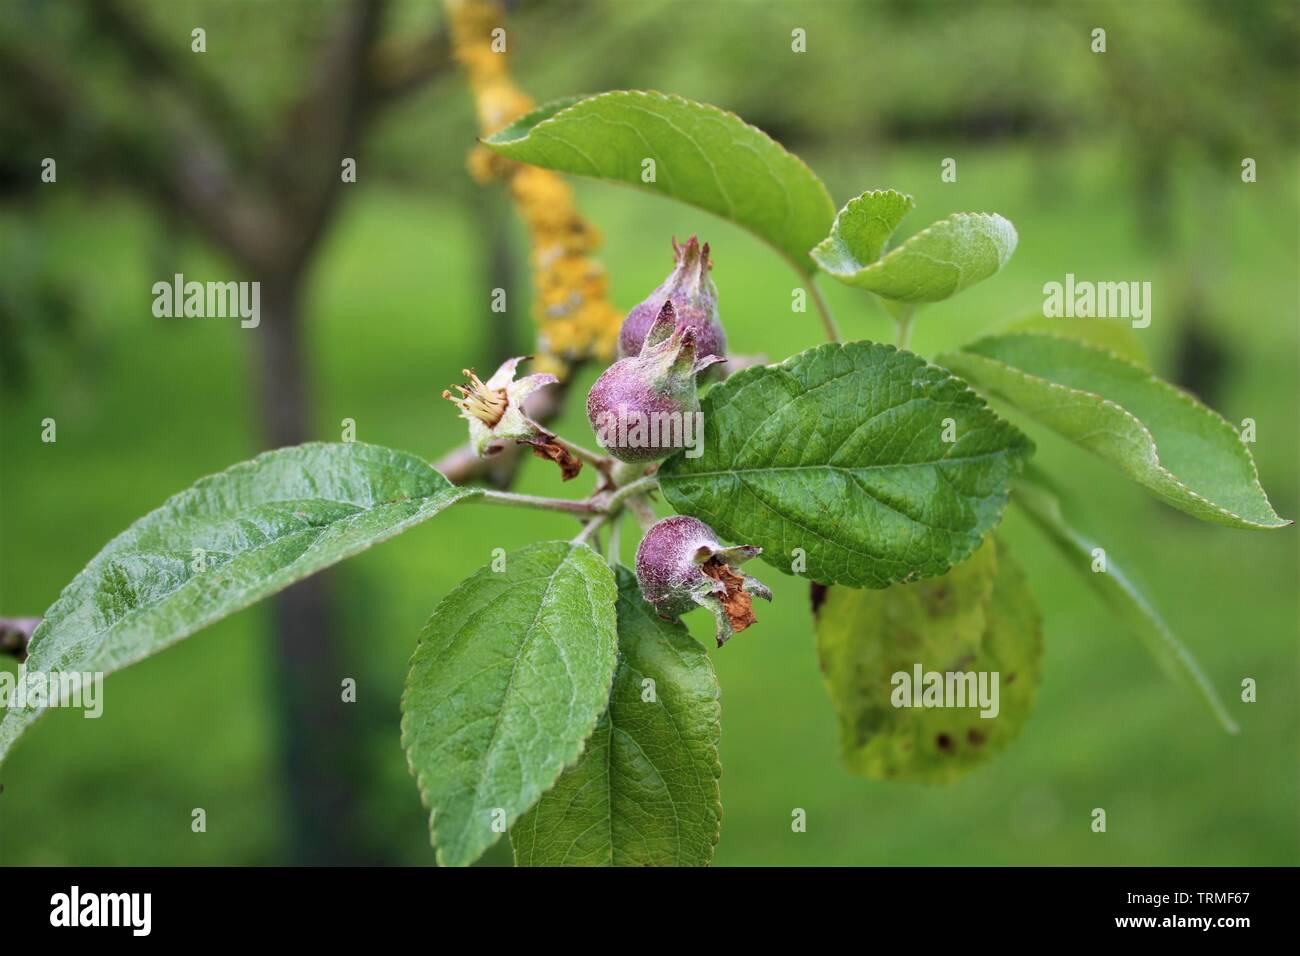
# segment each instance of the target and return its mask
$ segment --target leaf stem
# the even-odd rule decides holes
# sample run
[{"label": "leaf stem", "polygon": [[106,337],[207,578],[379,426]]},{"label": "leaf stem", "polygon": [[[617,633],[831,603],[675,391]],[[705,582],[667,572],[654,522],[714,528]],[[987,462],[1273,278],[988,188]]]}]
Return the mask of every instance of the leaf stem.
[{"label": "leaf stem", "polygon": [[896,346],[901,350],[909,347],[912,322],[915,311],[914,306],[908,306],[899,309],[894,315],[897,326]]},{"label": "leaf stem", "polygon": [[615,569],[618,565],[620,558],[620,530],[622,522],[622,513],[612,518],[609,531],[608,542],[607,560],[610,567]]},{"label": "leaf stem", "polygon": [[580,533],[572,539],[571,544],[586,544],[590,538],[592,538],[599,529],[611,516],[607,513],[602,513],[594,516],[586,523]]},{"label": "leaf stem", "polygon": [[656,515],[646,499],[639,496],[634,496],[626,501],[626,510],[630,511],[635,516],[643,531],[648,531],[657,521]]},{"label": "leaf stem", "polygon": [[806,276],[806,282],[819,313],[828,338],[831,342],[840,343],[842,339],[828,305],[816,283],[815,279],[811,276]]},{"label": "leaf stem", "polygon": [[479,495],[468,497],[466,501],[476,501],[513,507],[524,507],[586,515],[599,514],[599,509],[589,501],[583,501],[535,496],[487,489]]},{"label": "leaf stem", "polygon": [[638,479],[620,487],[606,500],[604,510],[608,513],[614,512],[630,497],[642,494],[652,490],[658,486],[658,478],[654,474]]},{"label": "leaf stem", "polygon": [[607,518],[618,512],[629,498],[647,493],[659,485],[657,476],[651,475],[640,478],[618,488],[603,501],[598,497],[581,500],[564,499],[529,495],[487,489],[478,495],[469,497],[465,500],[514,507],[523,507],[562,512],[592,517],[593,523],[596,518]]}]

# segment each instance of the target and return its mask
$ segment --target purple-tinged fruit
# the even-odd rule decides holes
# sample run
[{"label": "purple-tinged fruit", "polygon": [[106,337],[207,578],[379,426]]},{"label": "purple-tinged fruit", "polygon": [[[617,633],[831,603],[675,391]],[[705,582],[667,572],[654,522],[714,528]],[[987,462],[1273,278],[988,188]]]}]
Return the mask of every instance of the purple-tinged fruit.
[{"label": "purple-tinged fruit", "polygon": [[620,357],[638,356],[649,331],[655,323],[665,301],[671,302],[676,315],[677,327],[694,329],[696,346],[700,354],[726,357],[726,336],[718,316],[717,291],[710,274],[711,266],[708,243],[701,245],[693,235],[684,246],[673,239],[675,265],[670,275],[649,297],[629,311],[622,326],[619,343]]},{"label": "purple-tinged fruit", "polygon": [[601,447],[616,459],[631,463],[657,461],[682,448],[697,448],[702,437],[702,423],[695,376],[704,369],[724,360],[716,355],[698,353],[694,330],[677,325],[673,303],[665,301],[655,322],[646,337],[638,355],[616,361],[597,380],[588,394],[587,407],[589,419]]},{"label": "purple-tinged fruit", "polygon": [[716,619],[716,640],[719,648],[733,635],[755,623],[751,597],[756,596],[768,601],[772,598],[770,590],[758,581],[738,570],[742,563],[761,553],[761,548],[750,546],[724,547],[713,530],[703,522],[690,516],[675,516],[658,521],[645,534],[636,552],[635,571],[643,597],[662,617],[674,619],[698,606],[707,607]]}]

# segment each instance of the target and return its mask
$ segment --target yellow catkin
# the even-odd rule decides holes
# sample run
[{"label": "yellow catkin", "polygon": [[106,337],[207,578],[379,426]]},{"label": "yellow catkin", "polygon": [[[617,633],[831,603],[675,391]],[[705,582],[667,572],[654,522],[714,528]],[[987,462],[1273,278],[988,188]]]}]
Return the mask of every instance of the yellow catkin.
[{"label": "yellow catkin", "polygon": [[[536,371],[549,371],[564,379],[573,364],[589,358],[608,361],[614,352],[623,315],[608,301],[608,279],[602,266],[591,254],[600,246],[600,235],[577,210],[570,187],[552,171],[512,162],[479,145],[468,154],[469,173],[480,183],[504,181],[529,234],[535,295],[534,318],[538,326]],[[504,26],[504,13],[493,0],[445,0],[454,57],[466,73],[482,135],[490,135],[531,110],[535,104],[510,81],[507,54],[493,49],[493,31]]]}]

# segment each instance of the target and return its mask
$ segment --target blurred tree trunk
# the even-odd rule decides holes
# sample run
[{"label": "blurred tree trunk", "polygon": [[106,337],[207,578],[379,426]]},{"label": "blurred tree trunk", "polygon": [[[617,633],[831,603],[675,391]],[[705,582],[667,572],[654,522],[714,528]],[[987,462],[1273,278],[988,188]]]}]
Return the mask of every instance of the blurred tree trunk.
[{"label": "blurred tree trunk", "polygon": [[[289,825],[288,842],[293,864],[353,864],[382,862],[366,858],[358,797],[353,784],[360,768],[358,726],[350,704],[343,703],[341,683],[345,675],[334,627],[334,599],[330,572],[310,577],[275,596],[271,601],[274,685],[279,691],[278,731]],[[301,269],[262,280],[262,322],[254,332],[254,360],[262,413],[263,448],[297,445],[311,438],[311,393],[302,310],[303,283]]]},{"label": "blurred tree trunk", "polygon": [[[133,117],[103,112],[91,90],[95,86],[94,64],[78,54],[77,39],[41,12],[33,16],[49,28],[41,43],[15,42],[0,32],[0,90],[11,91],[42,149],[82,157],[84,177],[109,175],[155,205],[168,228],[185,222],[261,287],[261,323],[249,333],[263,448],[300,444],[314,435],[304,297],[312,263],[342,201],[340,162],[359,157],[373,117],[446,71],[452,63],[443,27],[436,22],[424,36],[383,35],[386,0],[345,0],[332,8],[311,66],[277,120],[264,128],[250,121],[219,79],[125,0],[89,0],[84,9],[90,29],[117,44],[124,82],[141,107]],[[272,599],[273,648],[291,863],[377,863],[360,799],[362,705],[343,702],[341,681],[351,674],[339,648],[331,575],[312,577]],[[482,269],[492,288],[506,289],[510,308],[496,313],[484,301],[490,353],[499,360],[522,352],[517,281],[510,252],[509,205],[501,195],[486,194]],[[462,446],[439,463],[456,482],[480,478],[508,487],[521,458],[509,452],[485,463]],[[546,229],[559,220],[568,237],[580,236],[563,261],[569,266],[586,264],[597,239],[573,209],[566,218],[550,210],[529,224],[532,242],[554,243]],[[590,328],[616,330],[618,316],[605,299],[602,272],[574,270],[590,277],[580,296]],[[532,103],[512,88],[492,56],[489,87],[522,111]],[[543,421],[556,413],[565,390],[557,387],[529,407]],[[470,9],[472,28],[462,39],[486,47],[488,41],[478,9]]]},{"label": "blurred tree trunk", "polygon": [[[16,42],[0,33],[0,85],[14,94],[33,136],[49,153],[85,157],[87,179],[109,173],[154,204],[167,224],[185,221],[261,287],[261,323],[249,334],[263,448],[300,444],[312,436],[311,391],[302,305],[306,276],[341,202],[340,160],[358,157],[372,117],[443,73],[449,63],[444,33],[437,24],[426,35],[382,37],[385,0],[352,0],[333,6],[311,67],[280,117],[264,134],[246,118],[216,76],[201,69],[185,45],[157,35],[151,19],[123,0],[93,0],[83,8],[91,28],[118,45],[123,76],[151,122],[101,113],[89,90],[94,84],[93,65],[77,52],[74,39],[50,18],[40,43]],[[331,577],[327,573],[309,578],[272,599],[272,664],[280,703],[281,769],[286,793],[291,863],[372,863],[356,782],[363,759],[358,705],[343,703],[341,681],[346,677],[334,623]]]},{"label": "blurred tree trunk", "polygon": [[284,275],[261,280],[262,319],[260,328],[254,331],[256,375],[262,412],[262,428],[265,448],[273,448],[302,443],[309,435],[309,388],[303,344],[301,303],[302,285],[300,274],[296,270]]}]

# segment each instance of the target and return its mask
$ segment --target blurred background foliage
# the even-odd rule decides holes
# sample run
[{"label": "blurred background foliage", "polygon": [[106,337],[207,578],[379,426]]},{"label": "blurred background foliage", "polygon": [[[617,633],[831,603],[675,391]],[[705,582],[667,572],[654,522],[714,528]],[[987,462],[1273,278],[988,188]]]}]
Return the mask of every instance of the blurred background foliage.
[{"label": "blurred background foliage", "polygon": [[[337,441],[342,418],[355,419],[358,438],[438,457],[464,437],[439,392],[463,367],[530,350],[528,245],[500,190],[477,186],[465,169],[477,130],[472,103],[447,54],[439,3],[397,0],[372,13],[360,4],[233,0],[56,4],[0,0],[0,615],[36,615],[109,538],[174,492],[289,435]],[[1236,421],[1257,420],[1259,472],[1280,514],[1297,516],[1300,205],[1296,180],[1298,8],[1289,2],[966,3],[962,2],[565,2],[514,4],[507,20],[515,81],[535,100],[619,87],[664,89],[735,111],[811,162],[840,203],[868,188],[895,187],[917,196],[911,231],[952,211],[998,210],[1018,226],[1021,246],[1000,276],[920,315],[912,347],[928,355],[1041,308],[1043,283],[1076,277],[1153,282],[1154,324],[1139,334],[1157,369]],[[1029,428],[1089,527],[1140,582],[1225,695],[1244,730],[1231,738],[1155,667],[1046,545],[1012,512],[1004,525],[1046,613],[1045,673],[1037,711],[1021,738],[995,762],[950,788],[862,781],[838,765],[835,718],[817,672],[804,583],[779,576],[759,625],[713,656],[723,688],[723,834],[717,864],[1294,864],[1300,857],[1296,537],[1205,526],[1162,505],[1096,460]],[[255,607],[108,681],[103,719],[51,712],[0,771],[0,864],[432,863],[424,815],[398,743],[398,695],[416,632],[440,597],[495,549],[574,533],[560,516],[455,510],[327,575],[320,619]],[[792,274],[750,235],[693,210],[603,184],[574,183],[580,208],[602,233],[613,302],[628,309],[668,272],[670,236],[697,233],[712,243],[723,318],[735,350],[780,358],[820,340],[815,316],[789,313]],[[277,420],[278,361],[264,353],[269,329],[241,330],[235,321],[154,319],[150,285],[179,271],[194,279],[257,278],[274,265],[302,364],[300,421]],[[846,336],[890,339],[890,321],[860,293],[822,283]],[[599,369],[583,369],[557,428],[579,440],[588,431],[577,400]],[[524,462],[516,488],[555,494],[553,468]],[[340,149],[358,158],[358,182],[325,195]],[[286,620],[315,622],[323,644],[284,641]],[[505,284],[512,302],[505,323],[487,311],[490,288]],[[358,679],[358,703],[334,705],[342,677]],[[218,239],[223,217],[246,231],[242,248]],[[330,60],[354,24],[360,57]],[[1259,681],[1259,703],[1237,703],[1242,677]],[[38,180],[43,157],[58,158],[58,184]],[[957,183],[939,182],[940,159],[958,159]],[[1108,833],[1089,831],[1092,808],[1107,808]],[[207,53],[189,53],[193,27],[207,30]],[[44,417],[57,419],[58,443],[39,441]],[[807,30],[807,54],[790,52],[792,28]],[[1107,53],[1090,52],[1093,28],[1107,29]],[[1240,181],[1245,156],[1258,161],[1258,183]],[[790,832],[793,808],[808,811],[807,833]],[[207,833],[190,832],[195,807],[207,810]],[[502,845],[485,862],[509,862]]]}]

